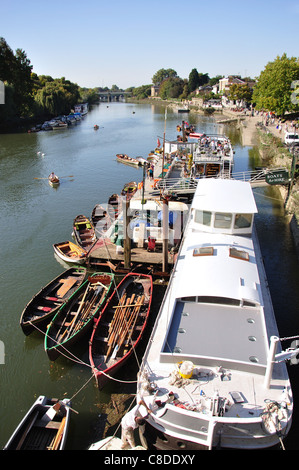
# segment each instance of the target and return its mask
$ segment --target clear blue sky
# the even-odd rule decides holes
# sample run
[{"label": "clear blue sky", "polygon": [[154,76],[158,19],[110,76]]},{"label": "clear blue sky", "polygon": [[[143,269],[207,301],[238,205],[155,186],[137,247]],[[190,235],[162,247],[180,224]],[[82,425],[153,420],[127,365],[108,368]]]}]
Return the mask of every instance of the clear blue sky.
[{"label": "clear blue sky", "polygon": [[188,2],[181,0],[153,0],[146,2],[139,0],[47,0],[0,0],[0,34],[14,51],[18,48],[25,50],[35,73],[49,75],[55,78],[65,77],[81,86],[91,87],[116,85],[122,88],[152,83],[152,76],[161,68],[173,68],[181,78],[187,78],[194,67],[200,73],[208,73],[210,77],[233,74],[257,77],[268,63],[285,52],[288,57],[299,57],[299,0],[252,0],[248,2],[240,0],[195,0]]}]

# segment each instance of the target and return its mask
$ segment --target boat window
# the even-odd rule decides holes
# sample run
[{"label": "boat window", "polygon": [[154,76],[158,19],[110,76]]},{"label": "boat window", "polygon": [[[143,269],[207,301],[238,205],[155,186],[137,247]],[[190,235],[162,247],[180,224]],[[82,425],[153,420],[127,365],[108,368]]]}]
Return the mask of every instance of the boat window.
[{"label": "boat window", "polygon": [[227,229],[231,227],[232,218],[232,214],[230,213],[215,213],[215,220],[214,224],[215,228],[223,228]]},{"label": "boat window", "polygon": [[229,253],[230,257],[231,257],[243,260],[249,261],[249,253],[245,251],[236,249],[236,248],[231,247],[229,250]]},{"label": "boat window", "polygon": [[232,305],[239,306],[240,304],[240,300],[238,299],[228,298],[224,297],[206,296],[198,296],[197,298],[197,302],[204,303],[208,303],[226,305]]},{"label": "boat window", "polygon": [[194,217],[195,222],[203,225],[210,226],[211,224],[212,213],[208,211],[195,210],[195,219]]},{"label": "boat window", "polygon": [[252,220],[252,214],[236,214],[235,217],[234,228],[237,229],[247,228],[251,226]]},{"label": "boat window", "polygon": [[199,248],[195,248],[193,251],[193,256],[209,256],[213,255],[214,251],[214,248],[212,247],[201,247]]},{"label": "boat window", "polygon": [[197,297],[195,296],[185,296],[187,297],[183,297],[182,296],[181,301],[186,302],[196,302]]}]

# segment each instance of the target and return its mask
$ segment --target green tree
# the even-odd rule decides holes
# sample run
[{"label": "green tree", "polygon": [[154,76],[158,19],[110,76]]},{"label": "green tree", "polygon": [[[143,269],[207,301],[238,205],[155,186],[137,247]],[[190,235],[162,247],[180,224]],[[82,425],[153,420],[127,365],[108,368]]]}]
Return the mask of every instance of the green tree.
[{"label": "green tree", "polygon": [[181,95],[183,94],[184,88],[184,81],[180,78],[179,77],[175,78],[171,77],[163,81],[163,82],[160,87],[159,94],[159,95],[162,99],[177,98]]},{"label": "green tree", "polygon": [[294,81],[299,80],[299,65],[298,58],[294,57],[288,58],[285,52],[280,58],[279,56],[273,61],[268,63],[257,79],[257,83],[253,91],[252,100],[256,105],[256,109],[263,109],[271,111],[279,115],[283,115],[288,111],[299,111],[299,106],[297,101],[292,99],[292,92],[293,94],[292,84]]},{"label": "green tree", "polygon": [[198,72],[196,68],[193,68],[189,75],[188,88],[190,93],[191,93],[196,90],[197,87],[198,89],[199,83],[199,76]]},{"label": "green tree", "polygon": [[250,104],[252,96],[252,91],[248,85],[249,84],[232,84],[229,90],[228,97],[231,100],[243,100]]},{"label": "green tree", "polygon": [[156,72],[152,78],[152,83],[155,85],[159,85],[165,80],[169,78],[175,78],[177,77],[177,73],[175,70],[171,69],[166,69],[162,68]]},{"label": "green tree", "polygon": [[16,116],[25,116],[30,114],[33,102],[32,94],[33,90],[33,83],[31,75],[32,71],[32,67],[24,50],[17,49],[15,54],[2,36],[0,39],[0,80],[4,82],[6,89],[4,94],[9,97],[4,105],[9,116],[12,116],[12,111],[13,109]]},{"label": "green tree", "polygon": [[[72,107],[79,101],[80,97],[79,86],[67,80],[63,77],[60,79],[53,79],[50,76],[50,80],[45,81],[45,85],[38,90],[35,96],[35,100],[41,113],[47,114],[53,116],[69,113]],[[41,80],[45,80],[44,75]]]}]

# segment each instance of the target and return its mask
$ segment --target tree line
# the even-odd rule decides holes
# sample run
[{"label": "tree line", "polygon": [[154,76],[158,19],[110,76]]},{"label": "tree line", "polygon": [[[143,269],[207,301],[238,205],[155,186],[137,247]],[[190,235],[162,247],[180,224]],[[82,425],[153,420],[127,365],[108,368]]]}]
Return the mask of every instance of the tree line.
[{"label": "tree line", "polygon": [[[268,63],[258,77],[254,80],[249,77],[243,79],[244,83],[240,84],[232,84],[227,91],[224,92],[229,100],[243,101],[259,110],[263,110],[272,112],[279,116],[283,116],[289,112],[299,113],[299,59],[295,57],[290,58],[284,53],[281,57],[277,56],[275,60]],[[151,80],[158,89],[160,99],[177,99],[182,100],[187,99],[191,100],[196,94],[199,88],[197,96],[201,96],[205,99],[216,98],[220,98],[223,92],[219,94],[214,93],[208,89],[216,84],[224,76],[217,76],[212,78],[206,73],[199,73],[195,67],[190,73],[188,79],[181,79],[173,69],[161,69],[155,73]],[[146,85],[132,90],[134,96],[143,98],[150,96],[152,85]]]},{"label": "tree line", "polygon": [[[51,117],[68,113],[77,102],[84,102],[95,103],[98,99],[98,91],[109,90],[108,88],[83,88],[65,78],[54,78],[44,75],[39,76],[33,72],[33,67],[24,50],[18,48],[14,53],[4,38],[0,38],[0,80],[5,86],[5,103],[0,105],[0,125],[25,118]],[[235,100],[244,100],[258,109],[270,111],[281,117],[287,112],[299,112],[299,59],[295,57],[288,58],[286,53],[267,64],[256,80],[244,79],[245,83],[232,85],[227,93],[227,98]],[[151,96],[151,89],[153,85],[158,89],[159,97],[164,100],[171,99],[185,100],[194,97],[199,89],[205,99],[220,97],[211,91],[211,87],[217,83],[224,76],[209,77],[208,73],[199,73],[195,67],[190,72],[188,79],[180,78],[175,69],[159,69],[153,76],[151,84],[128,88],[126,91],[131,91],[134,98],[143,99]],[[249,82],[255,82],[254,86],[249,86]],[[119,89],[114,84],[111,89]]]},{"label": "tree line", "polygon": [[42,75],[39,76],[33,72],[33,67],[24,50],[18,48],[14,53],[3,37],[0,37],[0,79],[4,84],[4,104],[0,104],[0,126],[16,123],[25,118],[48,118],[69,113],[76,103],[81,102],[85,102],[94,103],[98,98],[97,89],[82,88],[64,77],[60,78],[54,78],[50,76]]}]

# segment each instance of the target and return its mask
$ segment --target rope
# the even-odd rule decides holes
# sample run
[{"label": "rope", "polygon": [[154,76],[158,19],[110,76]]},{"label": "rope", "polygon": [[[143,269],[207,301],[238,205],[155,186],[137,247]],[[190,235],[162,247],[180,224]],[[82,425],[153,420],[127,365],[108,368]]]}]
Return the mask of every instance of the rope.
[{"label": "rope", "polygon": [[[61,346],[70,356],[66,355],[61,351],[60,350],[61,355],[67,359],[92,369],[91,365],[83,361],[79,358],[76,356],[64,346],[60,345]],[[100,371],[109,379],[113,380],[117,382],[130,384],[133,383],[137,383],[137,380],[132,381],[128,381],[117,379],[107,374],[102,370]],[[45,333],[41,330],[35,325],[30,322],[31,325],[41,333],[45,336]],[[56,340],[54,338],[50,338],[57,344],[58,344]],[[93,373],[90,379],[89,379],[87,383],[90,381],[93,376]],[[69,357],[73,355],[73,359],[72,357]]]}]

